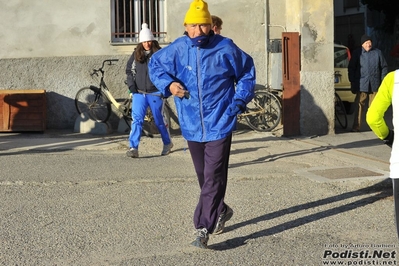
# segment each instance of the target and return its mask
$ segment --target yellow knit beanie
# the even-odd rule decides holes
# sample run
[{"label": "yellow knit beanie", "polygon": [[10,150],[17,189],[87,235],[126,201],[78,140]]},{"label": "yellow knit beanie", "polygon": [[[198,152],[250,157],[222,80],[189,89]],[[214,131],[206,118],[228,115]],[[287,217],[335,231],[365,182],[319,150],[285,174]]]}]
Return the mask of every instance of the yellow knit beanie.
[{"label": "yellow knit beanie", "polygon": [[210,13],[208,10],[208,6],[206,2],[201,0],[194,0],[190,5],[190,7],[186,14],[184,21],[184,25],[189,24],[212,24],[212,21]]}]

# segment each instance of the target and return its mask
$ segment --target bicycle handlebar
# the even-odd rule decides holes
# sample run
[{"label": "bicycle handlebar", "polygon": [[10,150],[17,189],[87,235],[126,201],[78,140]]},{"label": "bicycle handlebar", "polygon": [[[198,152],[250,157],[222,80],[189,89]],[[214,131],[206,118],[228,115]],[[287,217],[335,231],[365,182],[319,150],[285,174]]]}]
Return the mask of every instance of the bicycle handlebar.
[{"label": "bicycle handlebar", "polygon": [[108,60],[104,60],[102,63],[102,66],[98,69],[93,69],[93,73],[92,71],[91,76],[96,75],[97,75],[97,72],[101,72],[102,76],[104,73],[103,69],[106,62],[108,62],[108,65],[112,65],[112,62],[116,62],[120,60],[118,59],[106,59]]},{"label": "bicycle handlebar", "polygon": [[103,61],[101,69],[103,68],[105,63],[108,62],[108,65],[112,65],[112,62],[116,62],[120,60],[118,59],[108,59]]},{"label": "bicycle handlebar", "polygon": [[118,59],[109,59],[107,60],[103,61],[105,62],[107,61],[111,63],[112,62],[116,62],[120,60]]}]

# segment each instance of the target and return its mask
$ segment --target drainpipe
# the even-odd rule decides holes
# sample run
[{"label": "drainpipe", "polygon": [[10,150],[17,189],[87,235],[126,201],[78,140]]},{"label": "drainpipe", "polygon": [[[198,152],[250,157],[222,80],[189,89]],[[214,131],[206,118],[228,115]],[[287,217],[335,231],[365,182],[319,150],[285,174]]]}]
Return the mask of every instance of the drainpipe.
[{"label": "drainpipe", "polygon": [[269,8],[268,0],[265,0],[265,11],[264,9],[265,21],[264,25],[265,27],[265,50],[266,54],[265,58],[266,70],[266,84],[269,84],[269,49],[268,51],[269,43],[269,39],[268,20],[268,6]]}]

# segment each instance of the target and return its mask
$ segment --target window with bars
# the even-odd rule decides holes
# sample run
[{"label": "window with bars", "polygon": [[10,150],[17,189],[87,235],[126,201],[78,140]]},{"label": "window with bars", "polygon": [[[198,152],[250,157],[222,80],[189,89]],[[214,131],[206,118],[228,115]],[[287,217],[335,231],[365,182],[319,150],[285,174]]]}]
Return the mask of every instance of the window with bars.
[{"label": "window with bars", "polygon": [[344,0],[344,10],[345,10],[349,8],[359,8],[360,6],[359,0]]},{"label": "window with bars", "polygon": [[165,0],[111,0],[111,42],[115,44],[122,43],[138,43],[139,33],[140,32],[142,23],[147,23],[150,29],[153,33],[156,40],[161,43],[165,41],[166,32],[165,31]]}]

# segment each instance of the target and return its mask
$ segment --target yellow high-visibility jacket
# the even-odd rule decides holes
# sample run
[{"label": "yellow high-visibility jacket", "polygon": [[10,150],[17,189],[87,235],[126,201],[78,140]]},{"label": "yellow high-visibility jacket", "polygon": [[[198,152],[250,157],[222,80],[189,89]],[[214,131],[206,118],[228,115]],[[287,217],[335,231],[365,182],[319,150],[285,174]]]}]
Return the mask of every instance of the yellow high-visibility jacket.
[{"label": "yellow high-visibility jacket", "polygon": [[378,138],[383,139],[387,137],[389,132],[389,129],[385,121],[384,116],[385,112],[390,106],[393,102],[393,96],[395,76],[396,70],[387,74],[383,80],[373,101],[369,108],[366,116],[366,120],[372,131],[376,134]]},{"label": "yellow high-visibility jacket", "polygon": [[[393,118],[392,123],[394,128],[399,128],[399,70],[388,73],[384,78],[372,103],[367,111],[366,120],[371,129],[376,135],[376,136],[382,140],[386,138],[389,133],[389,129],[384,118],[384,115],[388,108],[392,105]],[[390,160],[390,168],[391,178],[399,178],[399,140],[393,142]]]}]

